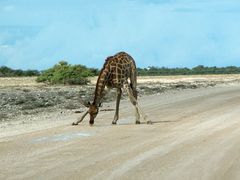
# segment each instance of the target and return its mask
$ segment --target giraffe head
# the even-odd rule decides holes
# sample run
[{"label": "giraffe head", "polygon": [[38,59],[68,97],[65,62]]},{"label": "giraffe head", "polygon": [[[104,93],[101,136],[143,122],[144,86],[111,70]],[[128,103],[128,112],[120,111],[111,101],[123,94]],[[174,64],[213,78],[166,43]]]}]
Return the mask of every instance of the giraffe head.
[{"label": "giraffe head", "polygon": [[83,120],[84,117],[88,114],[90,115],[90,119],[89,124],[92,125],[94,124],[94,120],[96,117],[99,111],[99,107],[101,107],[101,103],[97,105],[93,102],[93,103],[81,101],[84,103],[82,103],[85,107],[89,108],[88,109],[82,117],[81,119]]},{"label": "giraffe head", "polygon": [[97,115],[99,110],[99,106],[98,106],[93,103],[90,103],[89,101],[88,105],[89,109],[88,110],[89,116],[90,114],[90,119],[89,124],[92,125],[94,124],[94,119],[95,119]]},{"label": "giraffe head", "polygon": [[100,102],[96,104],[95,101],[92,103],[81,98],[80,99],[81,104],[88,108],[88,110],[86,110],[82,116],[77,122],[73,122],[72,125],[76,125],[84,119],[87,114],[91,115],[90,116],[90,119],[89,124],[92,125],[94,124],[94,120],[96,117],[99,111],[99,107],[101,107],[101,102]]}]

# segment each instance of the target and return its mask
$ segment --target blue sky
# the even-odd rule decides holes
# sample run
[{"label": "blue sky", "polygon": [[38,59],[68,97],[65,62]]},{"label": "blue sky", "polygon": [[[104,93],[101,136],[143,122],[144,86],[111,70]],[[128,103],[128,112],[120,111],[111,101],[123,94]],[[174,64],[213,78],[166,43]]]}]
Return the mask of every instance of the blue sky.
[{"label": "blue sky", "polygon": [[227,66],[231,65],[240,66],[240,0],[115,0],[0,0],[0,66],[5,65],[13,68],[32,69],[37,69],[42,70],[50,67],[61,60],[65,60],[72,64],[83,64],[89,67],[101,68],[106,57],[120,51],[125,51],[132,55],[136,61],[138,67],[158,66],[173,67],[193,67],[198,65],[213,66]]}]

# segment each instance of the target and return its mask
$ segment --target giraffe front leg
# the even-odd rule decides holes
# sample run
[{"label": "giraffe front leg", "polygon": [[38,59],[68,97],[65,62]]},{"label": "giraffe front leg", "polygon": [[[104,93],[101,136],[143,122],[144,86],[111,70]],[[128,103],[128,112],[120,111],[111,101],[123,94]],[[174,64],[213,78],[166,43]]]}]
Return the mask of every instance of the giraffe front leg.
[{"label": "giraffe front leg", "polygon": [[120,101],[122,93],[122,92],[121,88],[118,88],[117,91],[116,107],[114,118],[112,122],[112,124],[116,124],[118,119],[119,119],[119,109]]},{"label": "giraffe front leg", "polygon": [[81,121],[82,123],[82,121],[87,114],[88,114],[88,109],[82,116],[80,119],[75,122],[72,123],[72,125],[78,125]]}]

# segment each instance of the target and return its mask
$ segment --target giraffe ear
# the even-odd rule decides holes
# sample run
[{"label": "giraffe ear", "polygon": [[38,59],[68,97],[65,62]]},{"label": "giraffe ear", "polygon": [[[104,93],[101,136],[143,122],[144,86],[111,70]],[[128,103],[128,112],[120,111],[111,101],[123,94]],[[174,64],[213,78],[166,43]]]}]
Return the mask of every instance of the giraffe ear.
[{"label": "giraffe ear", "polygon": [[85,103],[81,103],[86,107],[89,108],[91,104],[89,103],[91,102],[83,102]]},{"label": "giraffe ear", "polygon": [[91,103],[88,101],[85,105],[86,107],[90,107]]},{"label": "giraffe ear", "polygon": [[89,107],[91,104],[89,101],[83,100],[81,97],[80,100],[81,104],[85,106],[85,107]]}]

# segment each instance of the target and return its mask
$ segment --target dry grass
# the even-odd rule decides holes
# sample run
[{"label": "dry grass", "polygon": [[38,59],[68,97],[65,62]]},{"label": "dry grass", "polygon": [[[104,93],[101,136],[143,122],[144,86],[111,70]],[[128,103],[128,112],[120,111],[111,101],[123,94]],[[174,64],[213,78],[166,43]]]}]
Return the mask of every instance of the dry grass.
[{"label": "dry grass", "polygon": [[[240,74],[232,74],[228,75],[188,75],[170,76],[139,76],[138,78],[138,82],[139,84],[150,83],[169,83],[186,82],[205,81],[210,81],[217,82],[221,81],[223,82],[227,82],[231,81],[238,80],[240,81]],[[92,84],[95,84],[97,80],[97,77],[91,77],[93,78],[89,78]]]},{"label": "dry grass", "polygon": [[44,84],[40,83],[37,83],[36,81],[36,77],[10,77],[8,78],[0,78],[0,87],[7,87],[24,86],[41,86]]},{"label": "dry grass", "polygon": [[[229,75],[189,75],[183,76],[185,75],[175,76],[139,76],[138,78],[138,82],[139,84],[150,83],[170,83],[185,82],[204,81],[220,82],[218,81],[227,82],[228,82],[236,80],[236,81],[240,80],[240,74],[233,74]],[[0,87],[10,87],[25,86],[29,87],[33,86],[33,87],[37,86],[41,86],[45,85],[42,83],[38,83],[35,81],[37,77],[12,77],[10,78],[0,78]],[[92,84],[96,84],[97,78],[98,77],[91,77],[89,79],[91,83]]]}]

